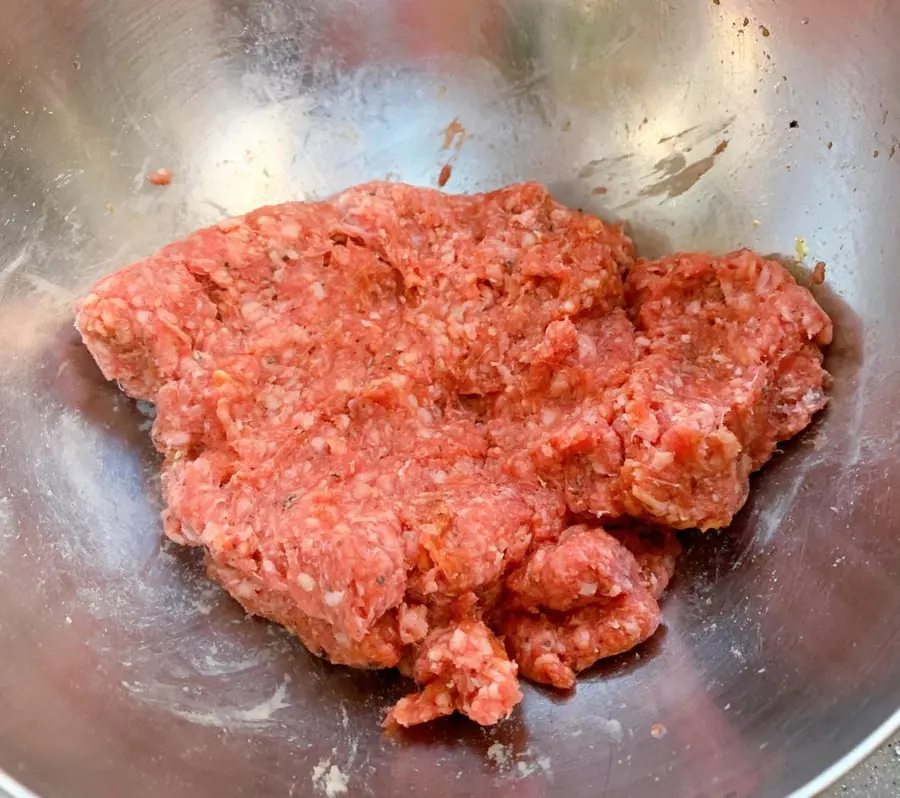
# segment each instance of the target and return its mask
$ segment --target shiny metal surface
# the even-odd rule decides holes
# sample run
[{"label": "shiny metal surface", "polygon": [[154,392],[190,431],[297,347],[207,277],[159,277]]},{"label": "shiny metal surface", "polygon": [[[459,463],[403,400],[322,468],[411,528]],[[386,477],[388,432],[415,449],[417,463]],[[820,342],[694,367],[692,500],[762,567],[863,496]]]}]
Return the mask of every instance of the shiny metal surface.
[{"label": "shiny metal surface", "polygon": [[[340,795],[403,796],[776,796],[812,794],[896,728],[900,703],[900,470],[896,419],[900,410],[899,158],[892,158],[900,135],[900,5],[886,0],[470,0],[166,0],[0,0],[0,715],[0,784],[18,795],[17,781],[44,798]],[[264,203],[321,196],[358,181],[386,176],[434,186],[444,163],[453,163],[448,190],[473,191],[531,177],[548,183],[560,200],[628,220],[642,252],[747,245],[792,257],[798,236],[808,242],[808,263],[827,262],[828,283],[815,291],[838,325],[828,364],[835,376],[832,405],[824,417],[756,478],[753,496],[732,530],[695,541],[665,607],[666,628],[644,649],[592,670],[569,699],[533,687],[511,720],[487,732],[456,718],[390,739],[377,728],[383,709],[406,689],[397,676],[328,667],[270,626],[244,617],[183,552],[160,542],[155,464],[142,411],[103,382],[72,329],[72,302],[99,276],[193,228]],[[159,166],[175,172],[171,187],[153,187],[144,178]]]}]

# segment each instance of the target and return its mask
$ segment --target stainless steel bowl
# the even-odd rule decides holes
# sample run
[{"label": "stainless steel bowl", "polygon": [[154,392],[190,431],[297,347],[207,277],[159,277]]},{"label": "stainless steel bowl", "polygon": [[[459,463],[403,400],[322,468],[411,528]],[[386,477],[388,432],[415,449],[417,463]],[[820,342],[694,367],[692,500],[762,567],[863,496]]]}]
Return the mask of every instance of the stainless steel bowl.
[{"label": "stainless steel bowl", "polygon": [[[898,726],[900,700],[900,504],[900,358],[900,277],[897,273],[900,109],[900,4],[879,0],[252,0],[0,0],[0,706],[0,782],[12,793],[71,798],[342,795],[403,796],[810,796]],[[407,688],[392,674],[354,672],[317,661],[277,629],[245,617],[184,552],[160,542],[158,486],[146,415],[101,378],[72,328],[72,302],[99,276],[198,226],[264,203],[323,196],[352,183],[384,176],[433,186],[445,164],[453,164],[448,190],[473,191],[528,178],[543,181],[565,202],[628,220],[645,255],[681,248],[751,247],[796,258],[795,246],[827,264],[827,283],[813,290],[838,324],[828,363],[835,378],[832,405],[823,418],[758,476],[751,500],[730,531],[696,539],[665,608],[666,629],[639,652],[604,664],[581,680],[572,698],[533,688],[510,721],[486,731],[456,718],[389,739],[378,729],[383,709]],[[145,175],[160,166],[174,170],[171,187],[150,186]]]}]

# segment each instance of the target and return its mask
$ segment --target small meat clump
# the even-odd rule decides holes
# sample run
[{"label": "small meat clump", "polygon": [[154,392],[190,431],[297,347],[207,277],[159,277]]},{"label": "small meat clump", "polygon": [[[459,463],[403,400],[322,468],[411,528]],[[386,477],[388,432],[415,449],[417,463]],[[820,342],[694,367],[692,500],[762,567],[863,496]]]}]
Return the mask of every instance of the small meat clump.
[{"label": "small meat clump", "polygon": [[134,397],[155,403],[154,443],[163,452],[164,532],[177,543],[204,548],[209,575],[251,612],[286,626],[314,653],[356,668],[399,668],[421,687],[390,710],[386,724],[405,727],[458,711],[485,725],[503,719],[521,699],[517,676],[569,690],[578,672],[647,641],[661,624],[660,600],[674,572],[679,547],[674,529],[725,527],[747,498],[749,474],[769,460],[778,442],[797,434],[826,403],[822,348],[832,337],[830,318],[780,265],[745,250],[722,256],[682,254],[655,261],[638,260],[621,227],[558,204],[537,184],[522,184],[477,196],[453,196],[400,184],[372,183],[347,190],[328,201],[269,206],[201,231],[101,280],[77,307],[77,328],[106,377]]},{"label": "small meat clump", "polygon": [[171,184],[173,179],[173,172],[167,168],[160,168],[150,173],[147,178],[150,183],[156,186],[167,186]]}]

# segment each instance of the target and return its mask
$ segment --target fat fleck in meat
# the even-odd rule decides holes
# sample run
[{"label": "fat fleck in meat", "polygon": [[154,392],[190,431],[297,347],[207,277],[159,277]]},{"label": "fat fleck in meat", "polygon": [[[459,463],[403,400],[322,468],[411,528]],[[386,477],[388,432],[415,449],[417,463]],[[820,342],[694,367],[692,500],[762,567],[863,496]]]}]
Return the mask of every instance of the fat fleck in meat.
[{"label": "fat fleck in meat", "polygon": [[673,529],[725,527],[746,499],[749,474],[768,460],[778,442],[799,432],[825,403],[821,347],[832,337],[829,318],[781,266],[744,250],[721,257],[689,253],[651,262],[638,260],[620,227],[560,205],[540,186],[525,183],[477,196],[454,196],[398,184],[371,183],[345,191],[330,201],[269,206],[201,231],[101,280],[78,306],[77,325],[104,374],[133,396],[158,405],[152,438],[163,455],[164,530],[173,541],[205,549],[208,572],[250,612],[285,625],[312,651],[337,663],[366,668],[398,667],[422,688],[392,709],[387,724],[407,726],[459,710],[484,725],[498,721],[521,699],[517,675],[569,689],[578,671],[647,640],[661,623],[659,601],[674,571],[678,548]]}]

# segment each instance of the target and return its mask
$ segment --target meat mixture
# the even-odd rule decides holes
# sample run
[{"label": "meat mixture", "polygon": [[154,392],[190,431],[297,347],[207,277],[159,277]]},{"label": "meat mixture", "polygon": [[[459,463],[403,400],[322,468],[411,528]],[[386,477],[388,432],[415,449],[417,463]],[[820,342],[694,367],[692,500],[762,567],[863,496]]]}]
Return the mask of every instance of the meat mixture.
[{"label": "meat mixture", "polygon": [[622,227],[558,204],[537,184],[521,184],[478,196],[453,196],[400,184],[370,182],[325,201],[269,206],[194,234],[101,280],[77,308],[77,325],[104,374],[131,396],[156,403],[153,439],[164,456],[165,533],[175,542],[205,548],[208,572],[251,613],[287,626],[313,652],[335,662],[361,668],[398,668],[420,687],[390,710],[386,724],[407,726],[459,711],[481,724],[496,723],[521,700],[518,676],[567,690],[596,660],[628,651],[653,635],[662,620],[659,603],[674,570],[679,549],[675,529],[725,527],[747,498],[749,474],[769,460],[777,444],[801,431],[826,401],[822,351],[833,335],[829,317],[783,267],[746,250],[723,256],[681,254],[654,261],[637,260]]}]

